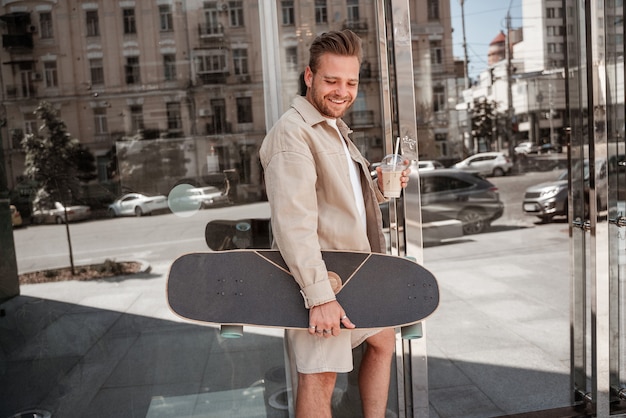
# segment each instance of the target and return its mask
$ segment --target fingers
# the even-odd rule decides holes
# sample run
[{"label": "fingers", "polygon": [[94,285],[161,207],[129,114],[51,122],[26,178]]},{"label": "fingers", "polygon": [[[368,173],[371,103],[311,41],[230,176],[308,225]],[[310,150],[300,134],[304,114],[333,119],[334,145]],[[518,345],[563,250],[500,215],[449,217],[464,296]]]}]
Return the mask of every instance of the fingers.
[{"label": "fingers", "polygon": [[[310,312],[310,324],[308,330],[309,334],[319,337],[328,338],[339,335],[341,331],[341,326],[347,329],[353,329],[357,327],[348,317],[342,309],[339,311],[341,315],[334,315],[330,317],[328,316],[320,315],[320,310],[315,308],[319,307],[313,307]],[[334,320],[330,320],[329,318],[338,318]]]}]

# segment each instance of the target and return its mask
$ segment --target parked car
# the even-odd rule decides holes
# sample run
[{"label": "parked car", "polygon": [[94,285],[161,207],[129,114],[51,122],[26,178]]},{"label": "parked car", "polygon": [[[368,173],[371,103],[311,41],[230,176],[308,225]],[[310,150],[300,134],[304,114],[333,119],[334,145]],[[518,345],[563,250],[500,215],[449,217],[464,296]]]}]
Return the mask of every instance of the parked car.
[{"label": "parked car", "polygon": [[421,171],[440,169],[446,168],[445,167],[445,166],[439,162],[435,160],[419,160],[417,164],[418,166],[418,170]]},{"label": "parked car", "polygon": [[22,218],[20,213],[14,205],[10,205],[10,210],[12,222],[12,227],[17,227],[22,226],[23,222]]},{"label": "parked car", "polygon": [[[494,221],[503,215],[504,207],[496,187],[481,175],[454,169],[439,169],[419,173],[421,213],[422,224],[439,221],[452,220],[458,220],[462,222],[463,233],[467,235],[484,232],[490,225]],[[411,213],[418,207],[417,202],[411,202],[413,196],[409,195],[405,197],[407,206],[406,213],[408,219],[418,219],[418,213]],[[383,215],[383,223],[386,228],[389,224],[388,201],[380,204]],[[412,172],[410,181],[417,181],[417,173]],[[400,205],[403,200],[399,200]]]},{"label": "parked car", "polygon": [[473,155],[455,164],[453,167],[462,170],[475,172],[487,176],[501,176],[509,173],[514,165],[507,155],[501,152],[485,152]]},{"label": "parked car", "polygon": [[552,153],[557,152],[555,153],[560,153],[564,150],[562,150],[562,145],[557,143],[553,144],[554,143],[545,143],[541,145],[539,149],[539,153]]},{"label": "parked car", "polygon": [[38,224],[52,223],[61,224],[65,223],[65,219],[66,213],[68,222],[75,222],[89,219],[91,216],[91,207],[84,205],[73,205],[65,207],[59,202],[53,202],[55,203],[48,204],[44,203],[37,207],[35,207],[31,215],[31,223]]},{"label": "parked car", "polygon": [[538,153],[539,149],[538,145],[530,141],[525,141],[520,143],[514,148],[514,152],[517,154],[524,154],[522,155],[534,154]]},{"label": "parked car", "polygon": [[213,186],[191,188],[186,190],[184,198],[190,201],[195,206],[202,208],[206,208],[217,205],[229,203],[228,195],[223,191]]},{"label": "parked car", "polygon": [[113,203],[108,206],[108,213],[110,217],[127,216],[138,216],[149,215],[158,211],[164,211],[168,209],[167,198],[163,195],[149,196],[138,193],[128,193],[117,199]]},{"label": "parked car", "polygon": [[[549,222],[556,216],[568,216],[568,171],[564,170],[555,181],[541,183],[537,185],[529,187],[525,192],[522,205],[525,214],[538,217],[544,222]],[[597,204],[599,210],[605,209],[608,205],[608,197],[606,193],[607,187],[607,167],[606,160],[602,159],[596,160],[597,196]],[[588,205],[589,164],[586,159],[583,163],[583,174],[585,201]],[[573,173],[580,173],[580,169],[574,166]],[[585,206],[585,214],[589,209]]]}]

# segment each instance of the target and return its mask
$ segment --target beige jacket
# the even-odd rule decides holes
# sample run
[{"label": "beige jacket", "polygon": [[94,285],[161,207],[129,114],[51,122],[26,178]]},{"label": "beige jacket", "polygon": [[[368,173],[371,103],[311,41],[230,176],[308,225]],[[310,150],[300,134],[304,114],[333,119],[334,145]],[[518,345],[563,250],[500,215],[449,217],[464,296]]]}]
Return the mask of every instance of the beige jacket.
[{"label": "beige jacket", "polygon": [[271,209],[271,222],[275,246],[278,248],[299,285],[307,308],[319,305],[335,299],[320,250],[343,250],[373,252],[383,252],[385,248],[381,216],[378,203],[385,200],[376,183],[371,179],[368,164],[348,137],[350,130],[343,121],[337,120],[338,127],[347,143],[351,157],[359,166],[366,211],[367,233],[362,226],[362,222],[354,201],[345,152],[335,129],[329,125],[322,115],[303,97],[298,96],[294,100],[291,107],[267,134],[260,149],[261,162],[265,172],[266,190]]}]

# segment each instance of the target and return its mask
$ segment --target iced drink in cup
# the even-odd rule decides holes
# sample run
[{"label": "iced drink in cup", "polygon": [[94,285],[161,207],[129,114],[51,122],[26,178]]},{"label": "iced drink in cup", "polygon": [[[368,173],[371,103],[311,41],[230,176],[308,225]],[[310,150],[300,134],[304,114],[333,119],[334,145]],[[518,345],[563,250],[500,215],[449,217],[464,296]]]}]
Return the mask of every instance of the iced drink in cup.
[{"label": "iced drink in cup", "polygon": [[402,173],[408,166],[404,158],[398,154],[390,154],[383,159],[381,163],[383,186],[383,193],[386,198],[395,198],[400,197],[402,186],[401,181]]}]

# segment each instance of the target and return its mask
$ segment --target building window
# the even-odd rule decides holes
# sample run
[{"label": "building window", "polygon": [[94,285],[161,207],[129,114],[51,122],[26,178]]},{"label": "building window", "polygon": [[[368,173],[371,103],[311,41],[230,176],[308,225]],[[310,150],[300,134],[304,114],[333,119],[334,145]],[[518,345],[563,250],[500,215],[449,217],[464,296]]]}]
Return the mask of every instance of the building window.
[{"label": "building window", "polygon": [[233,49],[232,53],[233,53],[234,74],[239,75],[248,74],[248,62],[247,49]]},{"label": "building window", "polygon": [[433,111],[436,112],[444,111],[446,102],[445,97],[445,90],[444,86],[438,85],[433,88]]},{"label": "building window", "polygon": [[108,133],[107,119],[106,108],[94,108],[94,130],[95,134],[104,134]]},{"label": "building window", "polygon": [[428,14],[428,19],[431,20],[439,20],[440,16],[439,4],[439,0],[428,0],[427,6],[428,8],[427,12]]},{"label": "building window", "polygon": [[164,32],[173,30],[173,18],[171,9],[171,5],[159,5],[160,26],[160,30]]},{"label": "building window", "polygon": [[144,129],[143,106],[139,105],[131,105],[130,108],[131,133],[136,133]]},{"label": "building window", "polygon": [[229,7],[230,27],[240,27],[244,26],[244,18],[243,1],[229,1]]},{"label": "building window", "polygon": [[43,38],[53,38],[53,29],[52,14],[49,12],[42,12],[39,14],[40,30],[40,36],[43,40]]},{"label": "building window", "polygon": [[133,57],[127,57],[125,69],[126,83],[130,85],[135,84],[140,84],[140,74],[139,61],[139,57],[135,56]]},{"label": "building window", "polygon": [[164,72],[164,76],[166,81],[172,81],[176,79],[176,58],[175,54],[164,54],[163,56]]},{"label": "building window", "polygon": [[136,25],[135,12],[134,8],[126,8],[122,9],[123,15],[123,24],[124,34],[136,34]]},{"label": "building window", "polygon": [[103,61],[100,57],[96,59],[89,59],[89,63],[91,80],[91,85],[100,85],[104,84],[104,74]]},{"label": "building window", "polygon": [[547,26],[547,35],[550,36],[562,36],[565,34],[564,27],[562,26]]},{"label": "building window", "polygon": [[44,69],[44,78],[45,86],[48,88],[54,87],[58,87],[57,65],[56,61],[46,61],[43,63]]},{"label": "building window", "polygon": [[327,4],[326,0],[315,0],[315,19],[317,24],[326,23],[328,22],[327,12]]},{"label": "building window", "polygon": [[222,33],[221,25],[219,23],[219,18],[218,14],[217,5],[215,2],[204,2],[204,14],[205,20],[204,27],[202,33],[208,35],[214,35]]},{"label": "building window", "polygon": [[236,99],[237,115],[237,123],[253,123],[252,111],[253,113],[252,106],[252,99],[249,97],[241,97]]},{"label": "building window", "polygon": [[204,55],[197,57],[197,69],[199,74],[206,73],[224,73],[226,65],[225,56],[221,53],[216,54],[212,54]]},{"label": "building window", "polygon": [[443,64],[443,49],[441,43],[441,41],[431,41],[430,44],[431,60],[431,64],[434,65],[439,65]]},{"label": "building window", "polygon": [[357,0],[347,0],[347,21],[350,22],[358,22],[360,19],[359,5],[359,1]]},{"label": "building window", "polygon": [[181,107],[179,102],[167,102],[166,105],[167,123],[168,131],[180,131],[182,128]]},{"label": "building window", "polygon": [[285,55],[286,59],[287,69],[292,71],[297,69],[298,64],[297,53],[297,47],[287,47],[285,51]]},{"label": "building window", "polygon": [[563,18],[563,9],[561,8],[548,7],[546,10],[546,17],[549,18]]},{"label": "building window", "polygon": [[282,22],[283,25],[295,25],[295,17],[294,2],[291,0],[281,0]]},{"label": "building window", "polygon": [[98,11],[94,10],[86,11],[86,24],[87,36],[91,37],[96,36],[100,36]]},{"label": "building window", "polygon": [[37,124],[37,117],[35,113],[33,112],[27,112],[23,114],[24,124],[24,134],[33,134],[37,133],[38,129]]}]

